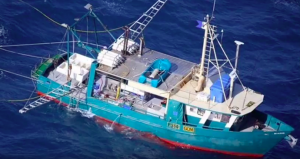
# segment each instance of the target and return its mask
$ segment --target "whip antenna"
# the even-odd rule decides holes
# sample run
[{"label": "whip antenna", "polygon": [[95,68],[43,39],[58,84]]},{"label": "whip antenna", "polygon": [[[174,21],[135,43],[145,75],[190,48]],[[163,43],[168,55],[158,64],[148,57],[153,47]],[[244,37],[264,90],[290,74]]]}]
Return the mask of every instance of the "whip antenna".
[{"label": "whip antenna", "polygon": [[212,20],[214,17],[214,15],[213,17],[215,8],[216,0],[214,0],[212,13],[211,18]]},{"label": "whip antenna", "polygon": [[221,43],[222,45],[223,34],[224,32],[222,28],[221,33],[222,33],[221,38]]}]

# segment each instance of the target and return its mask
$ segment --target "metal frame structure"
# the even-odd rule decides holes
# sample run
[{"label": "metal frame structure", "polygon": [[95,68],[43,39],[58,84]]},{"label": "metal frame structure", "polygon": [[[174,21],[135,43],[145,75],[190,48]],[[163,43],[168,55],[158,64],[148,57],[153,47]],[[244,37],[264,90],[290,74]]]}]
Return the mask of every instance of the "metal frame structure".
[{"label": "metal frame structure", "polygon": [[[232,71],[230,74],[231,81],[230,94],[229,98],[232,98],[233,84],[236,79],[238,79],[243,88],[244,92],[246,89],[242,83],[237,73],[237,67],[239,51],[239,46],[245,44],[239,41],[234,41],[237,45],[236,55],[235,60],[235,66],[232,65],[231,59],[229,59],[227,54],[223,48],[221,42],[217,39],[218,35],[217,33],[216,26],[210,24],[211,19],[210,19],[208,14],[205,18],[204,18],[206,21],[203,27],[201,28],[205,30],[204,37],[203,45],[202,56],[200,64],[200,68],[198,76],[200,76],[198,77],[204,76],[205,81],[207,82],[208,78],[208,74],[210,69],[210,64],[215,67],[218,71],[219,79],[221,79],[221,73],[222,68],[227,64],[231,67],[229,67]],[[214,42],[216,41],[222,51],[224,56],[225,56],[225,59],[218,59]],[[204,81],[200,81],[200,77],[199,80],[198,86],[196,89],[200,90],[202,86],[203,84],[204,86]],[[223,93],[225,100],[227,100],[227,97],[225,95],[224,86],[222,80],[221,80],[221,84]],[[218,63],[222,61],[224,63]],[[200,87],[199,85],[200,82]]]},{"label": "metal frame structure", "polygon": [[[143,31],[157,14],[168,0],[158,0],[155,4],[150,7],[143,15],[128,28],[130,32],[129,31],[129,35],[130,39],[134,41]],[[111,44],[108,48],[109,49],[111,49],[114,43],[116,43],[118,39],[120,39],[124,38],[124,34],[126,33],[124,33],[118,37],[117,40],[115,38],[115,42]]]}]

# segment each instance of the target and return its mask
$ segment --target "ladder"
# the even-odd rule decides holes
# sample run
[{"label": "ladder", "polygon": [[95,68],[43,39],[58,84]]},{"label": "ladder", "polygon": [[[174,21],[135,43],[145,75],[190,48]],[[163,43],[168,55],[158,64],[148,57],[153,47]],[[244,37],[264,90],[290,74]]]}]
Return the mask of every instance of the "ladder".
[{"label": "ladder", "polygon": [[213,43],[214,39],[217,38],[218,34],[214,34],[216,33],[216,26],[210,25],[212,27],[208,29],[210,30],[208,34],[208,35],[207,39],[208,38],[206,47],[205,56],[204,67],[203,67],[205,74],[206,72],[206,77],[208,77],[209,69],[209,64],[210,60],[213,47],[214,47],[212,43]]},{"label": "ladder", "polygon": [[133,41],[138,37],[151,21],[159,11],[164,5],[167,1],[168,0],[158,0],[155,4],[148,9],[135,23],[131,25],[129,29],[130,31],[130,39],[134,40]]},{"label": "ladder", "polygon": [[50,102],[52,100],[47,99],[43,97],[40,97],[40,98],[29,104],[25,106],[21,109],[20,108],[19,113],[21,113],[21,114],[26,112],[37,107]]},{"label": "ladder", "polygon": [[45,104],[49,103],[54,100],[61,97],[65,96],[74,92],[78,90],[78,88],[73,88],[68,91],[63,89],[64,85],[66,87],[70,87],[64,84],[62,85],[57,88],[53,90],[46,94],[50,95],[49,94],[51,93],[57,95],[57,97],[48,99],[48,98],[45,97],[47,96],[43,96],[36,100],[30,103],[25,105],[24,107],[19,110],[20,111],[18,112],[22,114],[27,112],[28,111]]},{"label": "ladder", "polygon": [[[134,41],[143,31],[155,16],[164,5],[167,1],[168,0],[158,0],[155,4],[148,9],[139,19],[132,24],[129,28],[130,39]],[[119,41],[118,40],[123,38],[125,33],[123,33],[115,42]],[[111,48],[113,44],[110,44],[112,45],[108,48]]]},{"label": "ladder", "polygon": [[79,100],[81,99],[77,99],[74,97],[70,97],[70,101],[68,106],[66,107],[77,109],[80,101]]}]

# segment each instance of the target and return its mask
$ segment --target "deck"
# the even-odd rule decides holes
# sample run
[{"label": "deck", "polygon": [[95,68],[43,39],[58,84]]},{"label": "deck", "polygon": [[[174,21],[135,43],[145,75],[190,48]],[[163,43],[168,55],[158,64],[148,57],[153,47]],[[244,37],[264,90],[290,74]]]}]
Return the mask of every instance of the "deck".
[{"label": "deck", "polygon": [[[126,56],[126,61],[119,66],[119,67],[112,69],[110,67],[102,65],[97,69],[99,70],[125,79],[130,80],[137,82],[140,76],[149,66],[149,65],[157,59],[167,59],[171,62],[172,66],[168,76],[163,83],[158,86],[157,88],[161,90],[168,91],[174,86],[191,71],[192,67],[196,65],[196,63],[194,63],[181,59],[156,51],[145,48],[143,52],[143,54],[140,58],[137,54]],[[114,50],[114,52],[119,53],[121,52],[119,52]]]},{"label": "deck", "polygon": [[[83,89],[79,89],[68,95],[71,96],[69,97],[75,98],[79,100],[85,100],[86,98],[87,88],[88,87],[84,85],[77,82],[76,80],[71,80],[71,88],[74,88],[79,84],[83,87]],[[52,70],[47,77],[48,78],[53,81],[58,83],[62,85],[67,83],[67,76],[56,71],[56,69],[54,70]]]},{"label": "deck", "polygon": [[[263,102],[263,95],[257,93],[250,89],[244,91],[242,86],[238,84],[235,84],[233,94],[233,98],[229,99],[222,103],[215,103],[209,100],[207,101],[199,100],[197,97],[197,93],[193,90],[197,85],[197,81],[193,80],[192,79],[184,82],[184,84],[180,83],[184,77],[188,77],[187,75],[191,73],[192,68],[198,64],[181,59],[156,51],[148,49],[144,49],[143,55],[139,56],[136,54],[126,56],[126,60],[116,68],[112,69],[109,67],[104,65],[100,65],[96,70],[138,83],[138,80],[141,74],[149,67],[151,63],[158,59],[167,59],[171,62],[172,66],[168,77],[156,88],[152,87],[148,84],[141,84],[133,86],[137,88],[144,87],[143,91],[148,91],[157,95],[167,98],[168,91],[172,93],[170,99],[171,99],[199,108],[227,114],[242,115],[247,114],[251,112],[258,106]],[[55,70],[54,70],[49,74],[48,78],[61,84],[66,82],[66,76],[59,73]],[[207,85],[207,89],[203,91],[210,95],[209,88],[214,82],[218,78],[217,75],[213,74],[208,76],[210,80]],[[71,96],[83,99],[85,98],[86,88],[80,92],[74,92]],[[72,87],[78,84],[72,80]],[[255,102],[250,106],[246,106],[250,102]],[[231,111],[233,110],[237,111],[241,114],[237,114]],[[177,92],[173,92],[175,86],[178,90]],[[121,52],[113,51],[119,53]]]},{"label": "deck", "polygon": [[[140,58],[137,54],[126,56],[126,61],[116,68],[112,69],[109,67],[103,65],[99,66],[98,70],[113,75],[129,80],[137,82],[141,74],[146,70],[148,66],[158,58],[163,59],[168,59],[172,64],[171,69],[167,78],[163,83],[158,86],[158,89],[167,92],[172,90],[174,86],[178,86],[179,82],[190,73],[192,68],[197,64],[168,55],[149,49],[145,49],[143,54]],[[211,101],[202,101],[197,99],[197,95],[194,90],[197,85],[197,81],[193,80],[189,80],[184,86],[180,88],[178,92],[171,94],[171,99],[196,107],[204,109],[227,114],[242,115],[247,114],[253,111],[263,100],[263,95],[257,93],[249,89],[246,92],[241,85],[235,83],[233,94],[233,99],[228,99],[222,103],[215,103]],[[210,85],[218,78],[215,74],[208,78],[211,78]],[[246,106],[250,102],[254,102],[254,104],[250,106]],[[233,113],[232,110],[240,112],[240,114]],[[119,53],[119,52],[114,50],[114,52]],[[210,94],[209,90],[207,93]]]},{"label": "deck", "polygon": [[[207,101],[209,102],[199,100],[197,99],[197,95],[194,90],[197,84],[197,81],[191,80],[183,86],[179,91],[171,96],[171,99],[173,99],[192,106],[217,112],[228,114],[238,115],[237,114],[231,112],[231,110],[235,110],[241,113],[239,115],[244,115],[249,113],[253,111],[263,100],[263,95],[255,93],[251,90],[245,91],[244,92],[242,86],[238,84],[235,84],[233,94],[233,98],[231,99],[227,99],[225,102],[221,103],[215,103],[212,101]],[[248,107],[247,104],[251,101],[255,103],[252,106]]]}]

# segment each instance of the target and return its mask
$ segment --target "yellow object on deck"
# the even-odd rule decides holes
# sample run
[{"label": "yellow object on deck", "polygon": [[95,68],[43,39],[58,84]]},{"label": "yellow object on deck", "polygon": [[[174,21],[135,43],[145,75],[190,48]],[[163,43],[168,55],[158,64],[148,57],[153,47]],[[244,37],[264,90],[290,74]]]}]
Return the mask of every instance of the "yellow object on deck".
[{"label": "yellow object on deck", "polygon": [[121,90],[120,86],[118,86],[117,91],[116,100],[119,99],[120,94],[120,90]]}]

